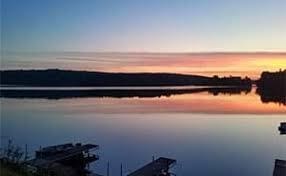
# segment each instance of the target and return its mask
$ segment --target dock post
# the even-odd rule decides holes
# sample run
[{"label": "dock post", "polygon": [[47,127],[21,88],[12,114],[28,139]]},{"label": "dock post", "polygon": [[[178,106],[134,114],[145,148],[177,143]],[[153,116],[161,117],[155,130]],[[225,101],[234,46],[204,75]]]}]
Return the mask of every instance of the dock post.
[{"label": "dock post", "polygon": [[28,158],[28,148],[27,150],[28,147],[26,143],[25,146],[25,162]]},{"label": "dock post", "polygon": [[109,160],[107,163],[107,176],[109,176]]},{"label": "dock post", "polygon": [[123,172],[122,164],[121,162],[120,169],[120,176],[122,176]]},{"label": "dock post", "polygon": [[42,146],[40,144],[40,150],[39,148],[40,154],[40,158],[42,158],[42,151],[41,153],[42,149]]}]

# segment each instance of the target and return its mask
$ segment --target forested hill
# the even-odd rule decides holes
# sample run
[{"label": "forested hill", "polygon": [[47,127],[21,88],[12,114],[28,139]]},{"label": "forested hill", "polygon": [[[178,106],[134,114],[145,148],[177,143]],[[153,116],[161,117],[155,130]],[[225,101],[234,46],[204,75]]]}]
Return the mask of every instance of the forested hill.
[{"label": "forested hill", "polygon": [[251,86],[251,79],[242,79],[239,77],[228,77],[220,78],[216,76],[212,77],[199,76],[193,75],[176,74],[168,73],[116,73],[98,72],[78,71],[51,69],[45,70],[4,70],[0,71],[1,75],[1,85],[22,86],[90,86],[183,86],[187,85],[208,86]]}]

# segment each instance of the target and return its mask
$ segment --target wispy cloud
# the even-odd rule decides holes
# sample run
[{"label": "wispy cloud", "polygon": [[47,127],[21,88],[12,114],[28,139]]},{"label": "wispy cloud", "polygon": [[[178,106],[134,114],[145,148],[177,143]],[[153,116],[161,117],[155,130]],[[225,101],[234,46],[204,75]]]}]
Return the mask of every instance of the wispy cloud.
[{"label": "wispy cloud", "polygon": [[286,69],[286,53],[114,53],[74,52],[58,52],[56,53],[48,53],[23,55],[19,53],[13,55],[5,56],[3,60],[3,64],[2,68],[57,68],[83,70],[103,71],[114,72],[169,72],[191,74],[213,75],[215,74],[223,76],[236,75],[258,77],[261,72],[265,70],[277,70],[281,68]]}]

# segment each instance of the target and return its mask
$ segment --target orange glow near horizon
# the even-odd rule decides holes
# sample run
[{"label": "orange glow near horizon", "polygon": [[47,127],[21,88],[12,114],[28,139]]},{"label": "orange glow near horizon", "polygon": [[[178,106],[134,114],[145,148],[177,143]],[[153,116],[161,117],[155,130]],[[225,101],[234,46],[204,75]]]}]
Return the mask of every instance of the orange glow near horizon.
[{"label": "orange glow near horizon", "polygon": [[57,55],[43,56],[43,61],[36,61],[31,58],[26,58],[16,62],[16,57],[3,60],[2,68],[17,69],[26,69],[53,68],[77,70],[99,71],[108,72],[147,72],[156,73],[160,72],[171,73],[192,74],[208,76],[218,75],[219,76],[247,76],[257,80],[263,71],[277,71],[286,69],[286,53],[64,53]]},{"label": "orange glow near horizon", "polygon": [[235,55],[231,56],[227,55],[227,56],[222,55],[214,57],[215,56],[200,56],[200,58],[195,58],[188,56],[169,59],[166,62],[162,59],[157,59],[160,61],[152,61],[151,63],[145,62],[140,65],[136,65],[131,67],[125,65],[114,68],[109,69],[108,71],[113,72],[166,72],[188,74],[195,74],[209,76],[217,75],[222,76],[240,76],[244,77],[247,76],[255,79],[259,78],[260,74],[264,71],[278,71],[281,69],[286,69],[286,53],[285,55],[263,56],[255,56],[257,55],[251,56],[246,55],[238,56]]}]

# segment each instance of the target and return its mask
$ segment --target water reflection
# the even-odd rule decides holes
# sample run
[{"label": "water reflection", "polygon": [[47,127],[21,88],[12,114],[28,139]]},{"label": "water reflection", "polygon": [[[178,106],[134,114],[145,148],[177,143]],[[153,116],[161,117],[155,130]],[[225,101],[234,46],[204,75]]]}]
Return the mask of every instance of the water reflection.
[{"label": "water reflection", "polygon": [[[91,97],[50,99],[36,97],[31,99],[27,97],[17,98],[4,98],[6,94],[1,94],[2,109],[1,114],[2,135],[11,137],[22,146],[29,143],[29,150],[34,151],[40,146],[45,146],[67,142],[89,142],[101,144],[100,163],[95,164],[90,167],[100,173],[104,173],[106,169],[106,162],[111,161],[111,171],[112,175],[118,174],[120,163],[124,163],[124,171],[131,171],[148,162],[153,155],[175,158],[179,161],[176,171],[179,175],[216,175],[251,176],[255,175],[268,176],[273,174],[273,163],[275,158],[285,159],[285,152],[280,150],[285,141],[280,142],[280,137],[277,132],[277,127],[280,122],[285,120],[286,107],[273,102],[263,103],[255,90],[215,89],[198,88],[200,89],[189,89],[187,93],[183,90],[172,91],[177,94],[170,94],[170,91],[162,90],[151,91],[143,90],[132,91],[136,96],[126,97],[121,94],[120,98],[104,95]],[[149,97],[139,97],[137,92],[144,93],[149,93]],[[108,93],[111,91],[92,91],[96,93]]]},{"label": "water reflection", "polygon": [[40,89],[28,88],[30,89],[24,88],[22,89],[10,87],[8,88],[1,89],[1,97],[8,98],[39,98],[52,99],[75,98],[88,98],[92,97],[101,98],[107,97],[116,98],[132,98],[136,97],[143,98],[168,97],[176,95],[191,94],[198,93],[207,92],[215,96],[220,94],[229,95],[246,94],[250,92],[252,88],[246,87],[198,87],[200,88],[188,87],[184,88],[184,87],[179,88],[173,87],[162,87],[146,88],[142,87],[136,88],[131,87],[128,89],[122,89],[118,88],[112,89],[103,89],[99,88],[83,89],[79,88],[79,89],[72,88],[72,89],[67,88],[65,89],[46,89],[38,88]]},{"label": "water reflection", "polygon": [[[281,151],[281,145],[285,145],[285,141],[279,141],[280,137],[277,132],[277,126],[285,117],[280,115],[270,117],[261,115],[232,115],[192,114],[95,114],[87,112],[79,114],[75,113],[71,113],[66,109],[59,107],[53,107],[49,104],[55,101],[43,101],[35,100],[28,103],[19,100],[24,104],[13,109],[8,109],[7,105],[4,101],[3,110],[2,129],[3,135],[10,136],[21,146],[28,144],[30,151],[36,150],[41,146],[45,146],[57,144],[61,144],[65,142],[88,142],[100,144],[100,161],[90,166],[98,173],[106,173],[106,163],[110,160],[110,175],[118,175],[121,162],[123,166],[124,173],[134,170],[150,161],[152,156],[164,156],[177,159],[178,163],[174,170],[179,175],[210,175],[219,176],[223,175],[242,176],[252,176],[256,175],[263,176],[268,176],[273,174],[273,162],[275,158],[285,158],[285,152]],[[70,105],[71,108],[78,109],[82,108]],[[23,112],[22,106],[26,106]]]},{"label": "water reflection", "polygon": [[286,106],[286,90],[276,91],[277,90],[267,89],[258,88],[257,87],[256,92],[259,96],[260,94],[261,100],[264,103],[269,103],[273,102]]},{"label": "water reflection", "polygon": [[[224,113],[233,114],[286,114],[286,107],[284,103],[280,101],[285,99],[282,98],[277,99],[273,98],[265,103],[264,98],[264,94],[259,95],[259,91],[247,88],[210,88],[212,87],[202,88],[189,88],[175,89],[171,88],[159,89],[140,89],[106,90],[102,89],[94,90],[95,89],[79,90],[75,89],[69,90],[31,90],[27,89],[19,90],[7,89],[1,90],[1,98],[9,98],[25,99],[22,101],[30,101],[33,99],[40,99],[48,101],[53,101],[52,105],[59,107],[65,108],[74,113],[83,113],[87,112],[94,113],[144,113],[148,112],[155,113],[211,113],[220,114]],[[76,111],[71,107],[76,107],[80,106],[81,108]]]}]

